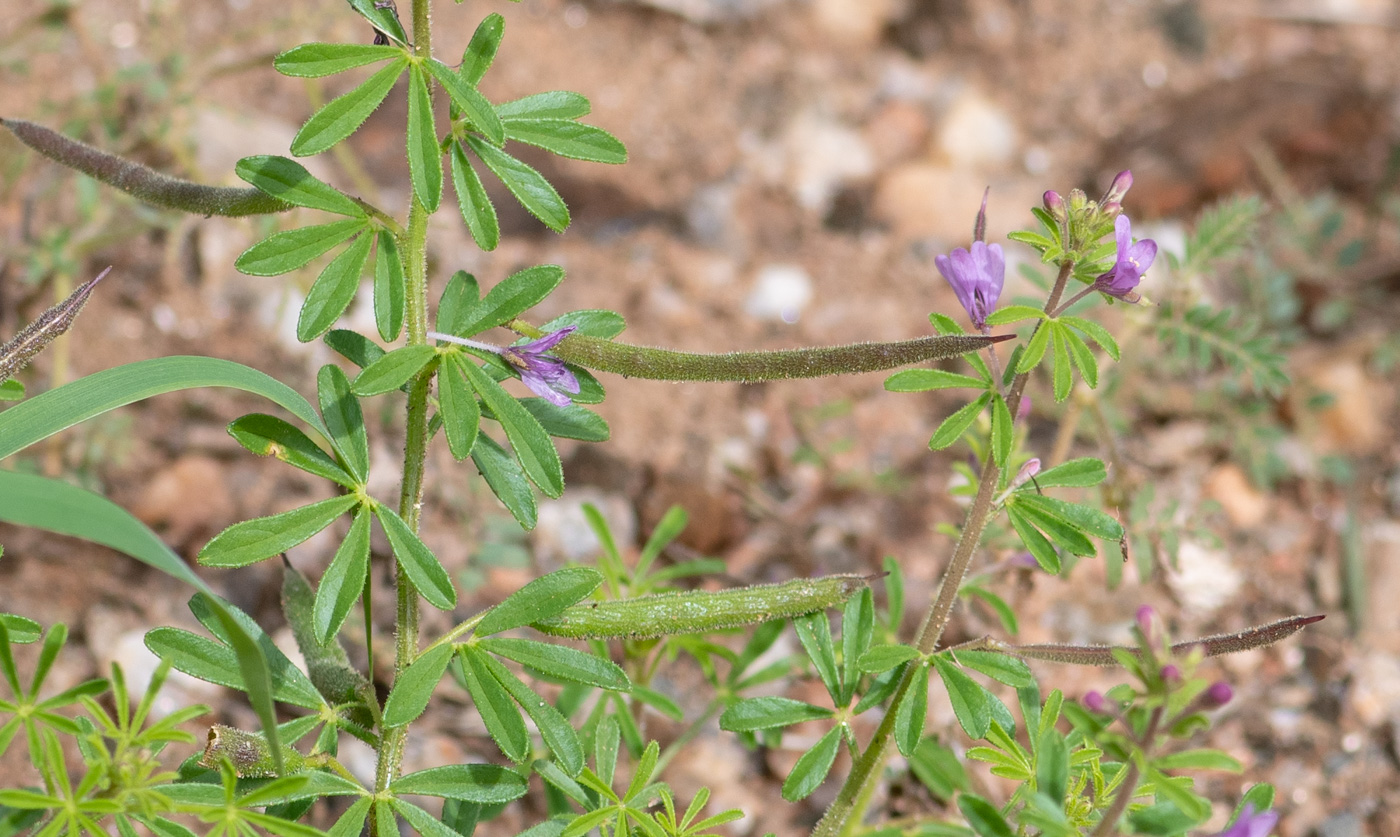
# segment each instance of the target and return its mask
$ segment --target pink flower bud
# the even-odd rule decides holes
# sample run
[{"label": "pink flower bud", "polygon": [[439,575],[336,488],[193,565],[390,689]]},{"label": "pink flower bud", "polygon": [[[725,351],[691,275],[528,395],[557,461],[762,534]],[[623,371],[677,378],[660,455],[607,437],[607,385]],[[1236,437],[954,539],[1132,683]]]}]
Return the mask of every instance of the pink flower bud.
[{"label": "pink flower bud", "polygon": [[1130,170],[1123,170],[1115,176],[1109,188],[1100,202],[1101,206],[1111,203],[1120,203],[1133,184],[1133,177]]},{"label": "pink flower bud", "polygon": [[985,241],[986,213],[990,187],[986,187],[981,205],[975,220],[973,239],[975,241]]},{"label": "pink flower bud", "polygon": [[1180,682],[1182,678],[1182,673],[1179,667],[1174,664],[1166,664],[1161,670],[1161,676],[1164,681],[1170,684],[1174,684]]},{"label": "pink flower bud", "polygon": [[1081,702],[1089,711],[1101,714],[1107,714],[1111,711],[1107,700],[1103,694],[1095,690],[1087,693],[1081,698]]},{"label": "pink flower bud", "polygon": [[1037,458],[1032,458],[1022,465],[1008,487],[1010,489],[1015,489],[1032,479],[1041,469],[1041,461]]},{"label": "pink flower bud", "polygon": [[1233,689],[1229,684],[1223,681],[1215,681],[1204,691],[1201,702],[1208,708],[1218,708],[1228,704],[1233,697]]},{"label": "pink flower bud", "polygon": [[1016,417],[1018,421],[1026,419],[1030,415],[1032,404],[1029,396],[1022,396],[1021,400],[1018,406]]},{"label": "pink flower bud", "polygon": [[1056,192],[1052,190],[1048,190],[1043,195],[1043,205],[1046,211],[1050,213],[1056,220],[1063,221],[1067,213],[1067,208],[1064,199]]}]

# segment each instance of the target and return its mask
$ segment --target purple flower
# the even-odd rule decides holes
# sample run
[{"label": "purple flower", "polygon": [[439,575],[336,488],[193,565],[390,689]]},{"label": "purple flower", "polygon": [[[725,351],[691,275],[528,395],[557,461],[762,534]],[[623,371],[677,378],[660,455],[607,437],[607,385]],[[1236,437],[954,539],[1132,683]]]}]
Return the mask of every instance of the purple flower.
[{"label": "purple flower", "polygon": [[1203,694],[1201,700],[1209,708],[1219,708],[1230,702],[1234,694],[1233,688],[1227,683],[1223,681],[1216,681],[1209,686]]},{"label": "purple flower", "polygon": [[1130,303],[1138,301],[1140,297],[1135,291],[1144,272],[1150,267],[1156,256],[1157,248],[1155,241],[1147,239],[1132,243],[1131,223],[1126,215],[1119,215],[1115,223],[1115,235],[1117,246],[1117,259],[1112,269],[1098,277],[1094,285],[1094,289]]},{"label": "purple flower", "polygon": [[1256,813],[1252,803],[1246,803],[1239,815],[1231,825],[1223,831],[1211,837],[1267,837],[1277,823],[1278,814],[1270,809]]},{"label": "purple flower", "polygon": [[1130,170],[1123,170],[1116,175],[1100,202],[1101,206],[1112,203],[1119,205],[1133,184],[1133,176]]},{"label": "purple flower", "polygon": [[520,374],[521,380],[531,391],[557,406],[568,406],[571,402],[569,395],[580,393],[580,386],[576,377],[562,361],[544,354],[577,329],[577,326],[569,326],[522,345],[502,348],[499,353]]},{"label": "purple flower", "polygon": [[936,267],[952,287],[960,303],[977,329],[986,331],[986,318],[994,309],[1003,287],[1005,264],[1002,248],[997,244],[988,245],[981,241],[974,241],[969,249],[957,248],[948,256],[939,255],[935,259]]},{"label": "purple flower", "polygon": [[1081,699],[1081,703],[1088,709],[1093,712],[1100,714],[1110,714],[1111,708],[1105,696],[1096,689],[1085,694]]},{"label": "purple flower", "polygon": [[569,395],[580,393],[580,386],[576,377],[561,360],[545,354],[575,330],[577,326],[569,326],[522,345],[510,347],[503,347],[453,335],[430,331],[426,336],[431,339],[454,343],[501,356],[520,376],[522,382],[536,394],[557,406],[568,406],[571,402]]}]

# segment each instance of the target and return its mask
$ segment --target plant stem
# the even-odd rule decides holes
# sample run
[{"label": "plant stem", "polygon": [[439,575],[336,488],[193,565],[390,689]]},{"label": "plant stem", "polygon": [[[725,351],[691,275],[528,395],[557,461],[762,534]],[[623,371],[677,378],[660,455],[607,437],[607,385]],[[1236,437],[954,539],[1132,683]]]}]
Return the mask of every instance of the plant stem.
[{"label": "plant stem", "polygon": [[[927,667],[915,665],[907,669],[892,697],[888,708],[870,744],[855,762],[841,790],[813,832],[814,837],[833,837],[850,834],[859,825],[879,783],[880,774],[889,753],[899,703],[904,700],[916,676],[928,676]],[[992,500],[999,481],[1000,471],[990,454],[983,466],[976,495],[966,517],[962,531],[937,593],[917,636],[916,647],[923,654],[931,653],[936,649],[950,617],[960,587],[991,515]],[[1051,311],[1058,305],[1073,267],[1072,261],[1062,265],[1044,310]],[[1020,373],[1014,379],[1006,398],[1008,405],[1018,405],[1030,373]]]},{"label": "plant stem", "polygon": [[[420,522],[424,474],[429,436],[428,431],[427,402],[433,371],[430,366],[412,381],[407,402],[403,479],[398,513],[413,531],[417,532]],[[426,247],[428,212],[414,196],[410,196],[409,217],[401,245],[406,277],[406,330],[408,345],[422,345],[427,343],[427,270]],[[418,656],[419,594],[400,566],[396,578],[397,604],[396,613],[395,678]],[[382,793],[399,774],[407,725],[381,731],[381,743],[376,773],[375,791]],[[430,0],[412,0],[411,22],[414,54],[425,59],[431,55]],[[370,818],[372,837],[377,819]]]},{"label": "plant stem", "polygon": [[[1106,837],[1114,833],[1118,821],[1126,810],[1135,790],[1140,769],[1139,758],[1129,758],[1126,768],[1126,777],[1119,785],[1119,789],[1109,807],[1092,833],[1090,837]],[[1146,760],[1149,751],[1153,746],[1164,712],[1163,707],[1157,707],[1153,711],[1147,728],[1141,740],[1139,757]]]}]

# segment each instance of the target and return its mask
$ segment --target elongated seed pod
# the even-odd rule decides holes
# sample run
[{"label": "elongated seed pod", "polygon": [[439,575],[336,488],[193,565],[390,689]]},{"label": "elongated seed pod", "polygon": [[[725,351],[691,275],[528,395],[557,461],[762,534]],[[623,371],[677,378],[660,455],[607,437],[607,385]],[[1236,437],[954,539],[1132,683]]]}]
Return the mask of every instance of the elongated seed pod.
[{"label": "elongated seed pod", "polygon": [[307,666],[307,673],[314,686],[328,702],[338,705],[360,701],[370,688],[368,680],[351,666],[348,656],[336,636],[323,644],[316,637],[313,618],[315,593],[306,578],[288,562],[284,555],[283,582],[281,594],[283,611]]},{"label": "elongated seed pod", "polygon": [[[1323,620],[1323,615],[1308,616],[1293,616],[1231,634],[1216,635],[1175,643],[1172,647],[1173,654],[1183,654],[1199,647],[1207,658],[1271,645],[1290,636],[1308,625]],[[1117,650],[1136,656],[1140,653],[1138,648],[1126,646],[1091,646],[1060,644],[1015,645],[992,640],[985,644],[986,650],[992,650],[1020,657],[1072,664],[1099,666],[1115,666],[1119,664],[1113,652]]]},{"label": "elongated seed pod", "polygon": [[283,212],[291,209],[294,205],[268,195],[255,188],[217,187],[200,184],[163,174],[143,165],[104,151],[45,127],[24,120],[0,119],[1,123],[27,146],[49,158],[129,194],[148,204],[205,216],[216,215],[235,217]]},{"label": "elongated seed pod", "polygon": [[11,340],[0,346],[0,382],[7,380],[24,367],[47,345],[70,328],[96,286],[110,271],[109,266],[96,277],[75,290],[63,301],[49,308],[24,328]]},{"label": "elongated seed pod", "polygon": [[659,594],[619,600],[578,604],[549,619],[534,623],[533,627],[547,634],[575,638],[629,638],[636,639],[724,630],[784,618],[799,616],[839,605],[869,584],[869,576],[842,574],[813,579],[800,579],[777,584],[757,585],[716,592],[690,591]]},{"label": "elongated seed pod", "polygon": [[783,379],[809,378],[884,370],[930,360],[948,359],[1014,337],[961,335],[928,337],[892,343],[867,343],[785,350],[702,354],[630,345],[574,333],[553,348],[553,354],[564,360],[590,369],[643,379],[674,381],[732,381],[749,383]]},{"label": "elongated seed pod", "polygon": [[[225,757],[232,763],[235,773],[240,778],[273,778],[279,775],[269,746],[264,736],[217,723],[210,728],[207,736],[206,747],[199,761],[201,766],[217,770]],[[299,774],[306,766],[306,758],[292,747],[282,746],[283,775]]]}]

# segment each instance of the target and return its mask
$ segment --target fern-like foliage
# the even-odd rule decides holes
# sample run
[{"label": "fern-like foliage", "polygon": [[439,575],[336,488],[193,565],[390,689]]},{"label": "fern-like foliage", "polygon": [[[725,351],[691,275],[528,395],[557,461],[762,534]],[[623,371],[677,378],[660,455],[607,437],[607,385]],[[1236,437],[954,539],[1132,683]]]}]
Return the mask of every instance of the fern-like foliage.
[{"label": "fern-like foliage", "polygon": [[1204,273],[1211,263],[1236,254],[1252,240],[1264,212],[1264,205],[1258,196],[1228,198],[1203,211],[1193,231],[1186,241],[1185,255],[1181,268],[1186,273]]},{"label": "fern-like foliage", "polygon": [[1205,372],[1220,365],[1247,379],[1254,390],[1274,396],[1280,396],[1291,382],[1285,370],[1285,357],[1277,351],[1277,342],[1270,334],[1260,334],[1257,325],[1235,315],[1233,309],[1199,305],[1187,308],[1163,304],[1157,324],[1158,337],[1169,350],[1171,358],[1183,365]]}]

